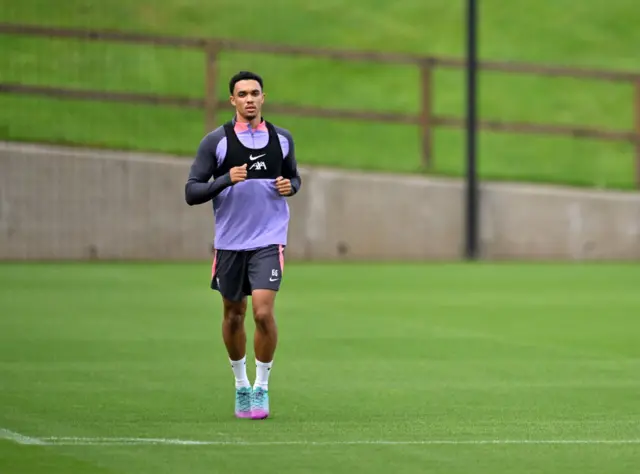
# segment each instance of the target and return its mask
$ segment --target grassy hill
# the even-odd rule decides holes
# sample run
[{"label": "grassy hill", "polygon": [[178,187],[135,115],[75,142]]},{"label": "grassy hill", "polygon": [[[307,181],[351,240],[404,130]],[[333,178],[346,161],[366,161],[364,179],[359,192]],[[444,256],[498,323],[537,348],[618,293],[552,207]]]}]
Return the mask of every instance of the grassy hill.
[{"label": "grassy hill", "polygon": [[[246,39],[274,43],[460,56],[464,54],[464,10],[462,1],[377,0],[308,2],[300,0],[281,0],[244,4],[227,0],[70,0],[52,5],[40,0],[0,0],[0,21],[59,26],[104,28],[166,34]],[[481,0],[480,57],[489,59],[600,67],[639,71],[640,15],[636,0],[585,1],[559,0],[541,2]],[[203,54],[193,51],[44,39],[0,35],[0,81],[69,86],[81,88],[175,94],[202,97],[204,88]],[[173,108],[58,100],[0,94],[0,139],[85,143],[106,147],[164,151],[192,155],[203,133],[203,113]],[[225,79],[238,69],[254,69],[264,75],[269,98],[275,102],[395,111],[419,111],[418,76],[414,68],[275,56],[224,53],[221,62],[219,96],[226,98]],[[597,82],[484,73],[480,79],[480,111],[482,118],[604,126],[630,130],[633,123],[633,89],[628,86]],[[480,138],[480,173],[485,178],[556,182],[626,188],[633,186],[633,148],[629,145],[570,139],[483,133]],[[272,115],[266,108],[267,117],[294,132],[300,163],[407,172],[419,172],[419,137],[417,128]],[[464,132],[439,129],[435,134],[435,172],[454,176],[464,170]],[[435,113],[461,116],[464,112],[464,79],[461,72],[441,71],[436,74]]]}]

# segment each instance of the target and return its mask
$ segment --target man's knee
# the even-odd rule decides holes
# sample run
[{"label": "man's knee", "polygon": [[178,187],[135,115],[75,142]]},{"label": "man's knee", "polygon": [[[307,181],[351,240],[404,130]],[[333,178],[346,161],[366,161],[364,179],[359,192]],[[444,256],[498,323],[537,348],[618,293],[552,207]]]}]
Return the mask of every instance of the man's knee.
[{"label": "man's knee", "polygon": [[254,320],[258,329],[264,332],[268,331],[272,325],[274,320],[274,315],[273,306],[265,304],[261,305],[254,306]]},{"label": "man's knee", "polygon": [[253,314],[257,329],[263,332],[268,332],[274,325],[274,313],[275,297],[276,293],[271,290],[258,289],[260,290],[255,290],[252,294],[253,306]]},{"label": "man's knee", "polygon": [[244,320],[246,311],[246,302],[233,302],[226,300],[224,302],[224,317],[225,321],[229,326],[232,331],[236,331],[243,327]]}]

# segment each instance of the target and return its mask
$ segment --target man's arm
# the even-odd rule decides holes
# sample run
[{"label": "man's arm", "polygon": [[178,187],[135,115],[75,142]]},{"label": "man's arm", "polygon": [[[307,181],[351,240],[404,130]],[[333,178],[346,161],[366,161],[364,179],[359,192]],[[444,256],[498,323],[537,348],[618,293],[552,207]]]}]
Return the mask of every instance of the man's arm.
[{"label": "man's arm", "polygon": [[216,147],[220,140],[213,134],[209,134],[201,141],[195,158],[192,164],[187,182],[185,186],[185,200],[190,206],[205,203],[216,197],[221,191],[233,184],[229,173],[219,177],[213,181],[209,182],[215,171],[217,166]]},{"label": "man's arm", "polygon": [[297,168],[297,163],[295,155],[295,147],[292,135],[288,131],[284,131],[283,136],[287,139],[289,146],[288,152],[284,159],[282,169],[282,175],[284,179],[289,179],[291,183],[291,196],[297,193],[300,189],[302,182],[302,180]]}]

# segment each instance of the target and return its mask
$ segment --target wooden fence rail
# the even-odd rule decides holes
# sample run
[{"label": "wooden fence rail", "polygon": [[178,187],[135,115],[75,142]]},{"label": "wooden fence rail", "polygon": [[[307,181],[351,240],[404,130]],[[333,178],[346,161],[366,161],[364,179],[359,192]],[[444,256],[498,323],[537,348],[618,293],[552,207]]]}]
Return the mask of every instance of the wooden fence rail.
[{"label": "wooden fence rail", "polygon": [[[4,23],[0,23],[0,33],[42,37],[157,45],[203,50],[206,74],[204,99],[151,94],[83,90],[0,82],[0,93],[36,95],[63,98],[175,106],[202,109],[205,115],[205,132],[215,129],[217,111],[228,104],[215,98],[218,75],[218,58],[222,51],[295,55],[350,61],[369,61],[379,63],[413,65],[420,70],[420,114],[411,114],[328,108],[270,103],[269,108],[273,113],[415,125],[420,128],[422,147],[422,164],[427,169],[431,168],[433,160],[432,134],[435,127],[464,128],[464,118],[437,115],[433,114],[433,75],[436,68],[466,68],[465,61],[457,58],[437,57],[392,53],[354,51],[254,43],[219,39],[163,36],[103,30],[56,28]],[[515,62],[484,61],[479,63],[480,70],[545,76],[577,78],[621,83],[634,87],[634,129],[614,130],[601,127],[588,127],[576,125],[541,124],[509,121],[479,120],[479,129],[509,133],[554,135],[632,143],[635,145],[635,184],[640,189],[640,73],[569,67],[546,66]]]}]

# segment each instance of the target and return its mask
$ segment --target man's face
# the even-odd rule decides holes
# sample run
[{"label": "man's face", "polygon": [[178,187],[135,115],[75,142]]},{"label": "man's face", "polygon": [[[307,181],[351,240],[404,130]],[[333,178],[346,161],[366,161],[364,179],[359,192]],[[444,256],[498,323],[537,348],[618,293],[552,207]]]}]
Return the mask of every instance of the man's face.
[{"label": "man's face", "polygon": [[251,120],[261,115],[261,110],[264,100],[264,95],[258,82],[254,80],[240,80],[235,85],[233,94],[230,98],[231,102],[235,107],[238,114],[246,120]]}]

